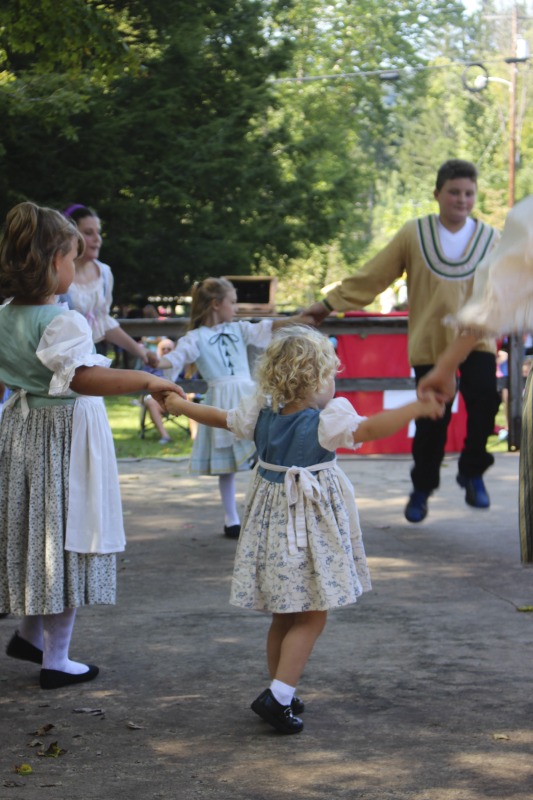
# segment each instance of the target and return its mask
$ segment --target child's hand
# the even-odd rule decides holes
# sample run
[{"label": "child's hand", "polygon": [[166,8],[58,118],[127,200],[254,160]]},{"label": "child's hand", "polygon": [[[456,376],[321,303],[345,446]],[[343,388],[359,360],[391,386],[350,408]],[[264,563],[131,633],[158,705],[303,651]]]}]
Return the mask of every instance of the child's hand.
[{"label": "child's hand", "polygon": [[156,352],[151,350],[147,350],[146,355],[146,360],[148,365],[154,369],[158,367],[160,359]]},{"label": "child's hand", "polygon": [[180,405],[178,397],[175,395],[177,394],[184,399],[186,399],[186,395],[182,391],[179,393],[164,393],[162,396],[162,406],[164,411],[171,414],[175,416],[180,416],[183,412],[183,407]]},{"label": "child's hand", "polygon": [[[324,319],[329,315],[330,311],[320,302],[316,302],[301,312],[300,316],[303,324],[308,324],[311,326],[319,326]],[[308,322],[304,322],[304,318],[308,318]]]},{"label": "child's hand", "polygon": [[174,393],[179,395],[185,399],[186,397],[185,393],[181,387],[169,380],[155,376],[147,375],[147,386],[146,391],[148,392],[158,400],[157,395],[161,395],[163,393]]},{"label": "child's hand", "polygon": [[434,420],[441,418],[444,414],[445,410],[445,403],[437,396],[435,392],[430,389],[426,389],[423,394],[419,399],[421,410],[420,416],[424,417],[428,417]]},{"label": "child's hand", "polygon": [[421,401],[428,392],[434,392],[438,398],[447,402],[452,401],[456,391],[456,379],[454,370],[448,370],[444,367],[437,365],[419,381],[417,388],[417,394]]}]

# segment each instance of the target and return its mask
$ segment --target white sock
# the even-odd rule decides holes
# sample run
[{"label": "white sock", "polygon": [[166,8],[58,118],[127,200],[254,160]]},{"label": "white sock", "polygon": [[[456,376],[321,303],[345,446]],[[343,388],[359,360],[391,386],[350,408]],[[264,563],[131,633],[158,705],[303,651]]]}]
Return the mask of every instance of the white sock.
[{"label": "white sock", "polygon": [[43,615],[44,642],[42,667],[72,674],[81,674],[88,671],[88,665],[72,661],[68,658],[68,654],[76,612],[76,609],[70,608],[59,614],[53,614]]},{"label": "white sock", "polygon": [[219,488],[225,513],[225,525],[228,527],[240,524],[240,519],[237,510],[235,492],[235,473],[219,475]]},{"label": "white sock", "polygon": [[285,707],[290,705],[294,695],[296,687],[289,686],[289,685],[274,678],[270,686],[270,689],[275,698],[281,705]]},{"label": "white sock", "polygon": [[42,615],[25,615],[22,619],[18,629],[19,636],[37,648],[43,651],[43,622]]}]

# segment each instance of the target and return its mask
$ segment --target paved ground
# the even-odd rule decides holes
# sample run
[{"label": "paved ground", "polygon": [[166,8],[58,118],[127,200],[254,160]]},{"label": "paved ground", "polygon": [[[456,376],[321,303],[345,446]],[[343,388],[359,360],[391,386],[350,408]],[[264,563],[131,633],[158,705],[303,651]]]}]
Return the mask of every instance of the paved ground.
[{"label": "paved ground", "polygon": [[[83,609],[79,616],[71,655],[98,663],[103,671],[96,681],[75,689],[41,692],[35,667],[0,656],[0,799],[5,800],[149,800],[159,798],[186,800],[268,800],[342,798],[361,800],[530,800],[533,796],[533,708],[531,680],[533,657],[533,614],[519,609],[533,605],[533,571],[519,565],[517,522],[517,454],[500,454],[486,481],[493,501],[491,511],[470,510],[455,482],[456,462],[450,457],[443,470],[442,488],[431,502],[429,519],[416,527],[404,521],[402,512],[408,488],[409,457],[343,458],[343,465],[356,487],[375,589],[355,606],[332,614],[298,690],[307,703],[304,733],[289,738],[278,735],[249,710],[249,702],[268,684],[263,654],[268,617],[231,608],[227,601],[235,543],[221,537],[222,521],[215,480],[187,477],[186,462],[121,462],[120,467],[129,544],[119,564],[117,607]],[[17,621],[0,619],[0,639],[6,643]],[[42,755],[54,741],[64,753],[56,758]],[[18,775],[13,766],[28,763],[32,774]],[[242,499],[248,476],[237,478]]]}]

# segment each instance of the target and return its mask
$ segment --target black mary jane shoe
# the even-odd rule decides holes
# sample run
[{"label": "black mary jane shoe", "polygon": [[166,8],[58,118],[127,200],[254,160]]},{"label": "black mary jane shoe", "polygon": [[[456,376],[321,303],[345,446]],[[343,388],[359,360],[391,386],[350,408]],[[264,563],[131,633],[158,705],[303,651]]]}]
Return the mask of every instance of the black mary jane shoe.
[{"label": "black mary jane shoe", "polygon": [[297,715],[303,713],[305,710],[305,705],[303,701],[299,697],[295,695],[292,699],[290,705],[293,715]]},{"label": "black mary jane shoe", "polygon": [[40,687],[45,690],[56,689],[81,683],[93,680],[99,673],[99,668],[94,665],[88,665],[88,670],[80,674],[72,674],[61,671],[48,669],[41,669],[40,676]]},{"label": "black mary jane shoe", "polygon": [[224,533],[225,537],[232,539],[238,539],[240,534],[241,528],[240,524],[229,526],[224,526]]},{"label": "black mary jane shoe", "polygon": [[251,708],[255,713],[281,733],[286,734],[294,734],[303,731],[303,723],[301,719],[294,716],[290,706],[282,706],[274,697],[270,689],[266,689],[251,703]]},{"label": "black mary jane shoe", "polygon": [[19,636],[18,631],[13,634],[13,635],[6,648],[6,655],[16,659],[23,660],[38,664],[42,664],[43,652],[26,640]]}]

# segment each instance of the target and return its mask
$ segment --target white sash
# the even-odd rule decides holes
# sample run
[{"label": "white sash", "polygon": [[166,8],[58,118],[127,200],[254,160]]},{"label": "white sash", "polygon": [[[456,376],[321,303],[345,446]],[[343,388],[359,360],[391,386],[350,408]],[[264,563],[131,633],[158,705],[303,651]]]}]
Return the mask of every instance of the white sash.
[{"label": "white sash", "polygon": [[17,401],[20,400],[21,412],[24,422],[28,416],[30,411],[27,399],[27,391],[23,389],[17,389],[11,394],[6,402],[3,406],[4,410],[14,406]]},{"label": "white sash", "polygon": [[[257,466],[270,471],[285,472],[285,486],[288,508],[287,536],[288,540],[288,551],[290,555],[296,555],[299,548],[307,547],[308,542],[304,510],[304,496],[312,502],[319,503],[322,498],[322,490],[316,477],[311,473],[327,469],[335,469],[343,485],[343,489],[348,491],[353,497],[353,488],[342,471],[337,469],[336,459],[305,467],[297,466],[288,467],[270,464],[258,458]],[[294,515],[290,510],[294,508]],[[299,480],[295,480],[298,475]]]}]

